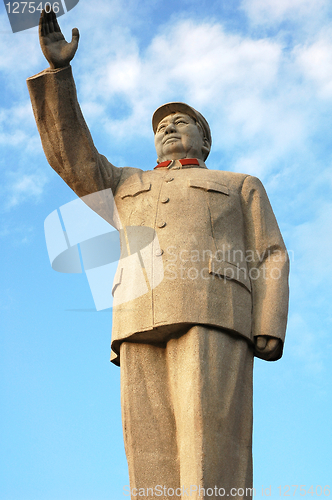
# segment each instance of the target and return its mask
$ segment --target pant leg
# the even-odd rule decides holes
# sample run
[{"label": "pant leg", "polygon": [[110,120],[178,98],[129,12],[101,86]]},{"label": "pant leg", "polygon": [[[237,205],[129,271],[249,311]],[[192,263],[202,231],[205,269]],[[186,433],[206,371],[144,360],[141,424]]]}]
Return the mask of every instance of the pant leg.
[{"label": "pant leg", "polygon": [[[125,445],[128,463],[131,488],[144,488],[146,498],[156,498],[146,490],[160,485],[177,492],[173,498],[179,498],[179,488],[183,488],[183,498],[220,498],[222,490],[237,500],[251,498],[245,491],[252,486],[252,376],[253,352],[245,340],[216,329],[194,326],[185,334],[168,342],[165,349],[146,344],[122,343],[121,348],[121,399]],[[236,496],[231,488],[242,488],[244,492]],[[173,497],[167,494],[157,497],[164,499]]]},{"label": "pant leg", "polygon": [[[169,393],[167,368],[165,356],[166,352],[165,348],[157,347],[152,345],[123,342],[120,349],[121,361],[121,401],[123,428],[126,455],[128,463],[131,491],[136,488],[134,494],[138,493],[140,488],[144,489],[145,495],[131,498],[156,499],[156,491],[151,492],[148,488],[154,488],[158,485],[176,490],[180,485],[179,467],[175,421]],[[170,497],[163,494],[157,498],[163,500]]]},{"label": "pant leg", "polygon": [[[180,463],[180,485],[188,489],[192,499],[221,499],[215,489],[225,488],[227,494],[236,500],[251,498],[248,489],[252,488],[252,400],[253,352],[246,340],[223,331],[202,326],[194,326],[184,335],[167,343],[166,350],[170,390],[176,423],[176,434]],[[242,489],[239,495],[233,497],[234,491],[230,492],[231,488]],[[211,496],[211,487],[215,492]]]}]

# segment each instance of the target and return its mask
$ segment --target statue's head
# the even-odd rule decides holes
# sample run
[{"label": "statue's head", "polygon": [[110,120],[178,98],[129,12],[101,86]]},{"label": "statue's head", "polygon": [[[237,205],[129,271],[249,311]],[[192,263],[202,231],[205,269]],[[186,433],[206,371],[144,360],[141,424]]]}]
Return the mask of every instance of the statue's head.
[{"label": "statue's head", "polygon": [[153,129],[155,136],[155,145],[159,162],[170,160],[188,158],[197,158],[205,161],[210,151],[212,141],[210,129],[208,123],[200,113],[190,106],[181,102],[173,102],[165,104],[157,109],[153,114],[152,123]]}]

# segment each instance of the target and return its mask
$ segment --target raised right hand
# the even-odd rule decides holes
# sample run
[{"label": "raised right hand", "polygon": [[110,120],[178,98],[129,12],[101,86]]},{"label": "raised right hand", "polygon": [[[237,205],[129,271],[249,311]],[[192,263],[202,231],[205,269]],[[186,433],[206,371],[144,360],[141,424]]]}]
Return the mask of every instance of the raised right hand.
[{"label": "raised right hand", "polygon": [[49,63],[51,68],[55,69],[64,67],[69,65],[75,54],[78,46],[79,36],[79,32],[77,28],[72,29],[72,39],[70,43],[66,42],[57,21],[55,13],[53,11],[47,12],[43,10],[40,17],[39,26],[39,38],[42,51],[45,57]]}]

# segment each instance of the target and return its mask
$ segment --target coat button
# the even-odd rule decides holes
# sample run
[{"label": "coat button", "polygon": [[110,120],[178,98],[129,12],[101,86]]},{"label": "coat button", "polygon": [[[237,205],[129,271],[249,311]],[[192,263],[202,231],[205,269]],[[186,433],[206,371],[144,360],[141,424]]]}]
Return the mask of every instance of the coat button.
[{"label": "coat button", "polygon": [[166,198],[161,199],[161,203],[163,203],[164,204],[169,202],[169,197],[164,197]]},{"label": "coat button", "polygon": [[173,181],[174,179],[174,177],[167,177],[165,180],[167,183]]},{"label": "coat button", "polygon": [[157,249],[159,250],[156,250],[155,254],[157,257],[163,255],[164,251],[161,249]]},{"label": "coat button", "polygon": [[158,223],[158,227],[161,228],[165,227],[166,226],[166,222],[164,221],[160,221],[162,222]]}]

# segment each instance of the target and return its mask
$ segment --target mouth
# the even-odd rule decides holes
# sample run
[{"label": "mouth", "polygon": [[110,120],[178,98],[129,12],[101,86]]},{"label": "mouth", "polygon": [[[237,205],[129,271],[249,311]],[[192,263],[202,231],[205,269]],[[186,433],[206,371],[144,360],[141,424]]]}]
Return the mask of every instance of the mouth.
[{"label": "mouth", "polygon": [[180,137],[176,136],[170,136],[172,137],[167,137],[167,138],[163,140],[163,144],[165,144],[171,141],[178,140],[180,140]]}]

